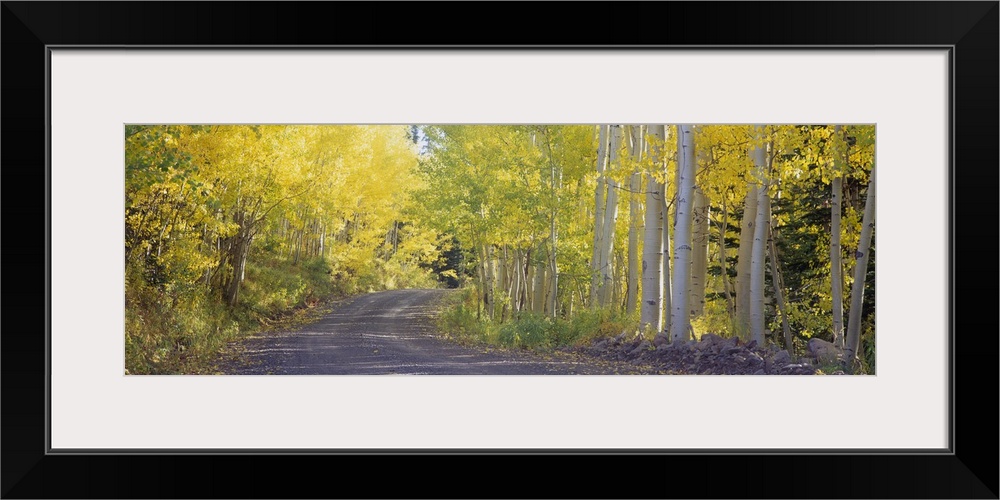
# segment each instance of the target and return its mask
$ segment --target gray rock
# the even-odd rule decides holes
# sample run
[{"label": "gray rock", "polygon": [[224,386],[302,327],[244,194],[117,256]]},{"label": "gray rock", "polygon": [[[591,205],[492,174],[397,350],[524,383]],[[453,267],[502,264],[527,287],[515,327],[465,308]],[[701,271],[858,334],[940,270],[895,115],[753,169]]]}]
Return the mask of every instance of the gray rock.
[{"label": "gray rock", "polygon": [[743,349],[739,347],[731,346],[733,347],[727,347],[723,349],[722,348],[721,354],[725,356],[726,356],[738,353],[743,351]]},{"label": "gray rock", "polygon": [[629,352],[629,356],[637,356],[650,349],[651,345],[649,341],[643,340],[640,344],[630,351]]},{"label": "gray rock", "polygon": [[831,343],[818,338],[811,338],[808,343],[808,350],[811,356],[821,363],[833,363],[842,359],[843,354],[835,345]]},{"label": "gray rock", "polygon": [[724,339],[716,334],[711,333],[707,333],[703,335],[702,334],[700,343],[705,346],[724,343]]},{"label": "gray rock", "polygon": [[666,334],[662,333],[658,333],[654,336],[653,345],[658,348],[662,345],[670,343],[669,338]]},{"label": "gray rock", "polygon": [[791,361],[791,357],[789,353],[785,350],[781,350],[776,353],[770,360],[771,364],[780,365],[778,366],[789,364]]}]

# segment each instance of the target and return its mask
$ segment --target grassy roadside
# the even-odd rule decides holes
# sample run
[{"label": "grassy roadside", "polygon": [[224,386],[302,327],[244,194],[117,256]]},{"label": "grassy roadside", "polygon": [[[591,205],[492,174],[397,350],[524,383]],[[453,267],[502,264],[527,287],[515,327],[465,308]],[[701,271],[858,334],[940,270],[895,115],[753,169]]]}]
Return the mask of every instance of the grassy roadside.
[{"label": "grassy roadside", "polygon": [[438,328],[442,335],[451,340],[468,345],[482,345],[494,347],[527,349],[544,352],[560,347],[585,345],[598,338],[614,336],[626,331],[633,332],[638,330],[638,316],[632,317],[606,310],[591,310],[579,311],[570,318],[553,318],[536,313],[524,312],[503,322],[490,318],[478,310],[474,289],[468,288],[447,296],[442,301],[440,314],[437,321]]},{"label": "grassy roadside", "polygon": [[263,332],[287,329],[319,317],[338,300],[349,295],[349,291],[338,288],[331,279],[327,266],[319,260],[297,264],[276,261],[248,268],[246,281],[241,294],[240,305],[233,308],[225,306],[219,297],[201,288],[179,286],[172,284],[153,286],[138,277],[126,276],[125,341],[125,374],[199,374],[214,373],[216,359],[219,353],[233,341]]}]

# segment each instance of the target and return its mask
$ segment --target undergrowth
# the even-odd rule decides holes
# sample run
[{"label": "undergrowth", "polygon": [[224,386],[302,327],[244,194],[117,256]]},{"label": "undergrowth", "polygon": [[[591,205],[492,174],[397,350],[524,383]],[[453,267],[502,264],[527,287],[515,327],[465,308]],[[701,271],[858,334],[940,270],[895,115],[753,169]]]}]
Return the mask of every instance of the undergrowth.
[{"label": "undergrowth", "polygon": [[190,374],[213,373],[215,360],[224,346],[237,339],[264,331],[287,329],[315,318],[324,310],[323,305],[355,293],[409,286],[428,285],[422,276],[397,273],[379,282],[369,275],[356,276],[333,272],[329,264],[320,258],[294,263],[286,259],[271,258],[248,263],[244,282],[241,286],[238,304],[234,307],[226,306],[219,295],[201,284],[180,285],[175,283],[151,284],[136,272],[126,274],[125,335],[125,368],[127,374]]},{"label": "undergrowth", "polygon": [[474,344],[485,344],[498,347],[536,349],[542,350],[561,346],[584,345],[597,338],[637,331],[639,321],[633,316],[628,316],[605,309],[580,311],[570,318],[556,318],[536,313],[523,311],[502,323],[487,316],[478,305],[473,289],[467,289],[450,297],[438,319],[438,328],[446,336],[461,343]]}]

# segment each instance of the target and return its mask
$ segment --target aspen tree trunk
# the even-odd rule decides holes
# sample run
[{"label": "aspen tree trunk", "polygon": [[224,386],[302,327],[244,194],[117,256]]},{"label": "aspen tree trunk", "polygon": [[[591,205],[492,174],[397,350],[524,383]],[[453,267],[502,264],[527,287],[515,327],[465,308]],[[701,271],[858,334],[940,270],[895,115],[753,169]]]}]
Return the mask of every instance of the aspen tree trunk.
[{"label": "aspen tree trunk", "polygon": [[662,183],[660,189],[664,196],[661,198],[661,209],[663,216],[662,246],[663,250],[663,276],[662,280],[663,284],[662,300],[663,304],[662,313],[663,322],[662,331],[669,334],[671,324],[670,319],[672,310],[671,275],[670,269],[671,257],[670,250],[671,246],[670,231],[671,222],[668,211],[669,207],[667,203],[667,190],[666,183]]},{"label": "aspen tree trunk", "polygon": [[[835,173],[832,181],[831,206],[831,236],[830,251],[831,273],[831,285],[833,336],[833,343],[839,347],[844,348],[843,301],[843,276],[841,240],[842,183],[846,157],[845,149],[845,158],[834,158]],[[843,140],[841,126],[837,125],[834,129],[834,141]]]},{"label": "aspen tree trunk", "polygon": [[526,251],[522,250],[520,253],[521,257],[519,261],[519,274],[521,277],[521,291],[519,295],[519,302],[518,313],[530,307],[530,299],[531,271],[529,261],[530,253],[530,249]]},{"label": "aspen tree trunk", "polygon": [[772,218],[771,227],[769,233],[769,258],[771,265],[771,269],[772,279],[778,310],[781,316],[781,323],[786,349],[790,355],[794,355],[794,349],[787,313],[785,308],[783,282],[780,271],[775,241],[775,228],[776,224]]},{"label": "aspen tree trunk", "polygon": [[513,269],[511,270],[514,274],[512,282],[510,297],[510,308],[514,316],[517,316],[517,313],[521,312],[521,271],[523,268],[521,265],[521,250],[519,249],[514,250],[514,258]]},{"label": "aspen tree trunk", "polygon": [[693,246],[692,255],[692,268],[691,273],[689,307],[692,317],[699,317],[704,313],[706,282],[707,282],[709,229],[708,224],[709,211],[708,200],[699,186],[694,189],[694,203],[692,211],[693,218],[692,227],[693,234],[692,239]]},{"label": "aspen tree trunk", "polygon": [[870,246],[875,224],[876,200],[876,176],[875,167],[873,166],[867,191],[861,232],[858,249],[855,254],[856,260],[854,271],[854,279],[851,292],[851,304],[849,315],[844,354],[845,365],[850,369],[855,359],[859,346],[864,292],[868,263]]},{"label": "aspen tree trunk", "polygon": [[[545,302],[546,264],[544,259],[537,259],[535,266],[533,281],[533,295],[532,312],[539,314],[544,314]],[[539,245],[539,253],[544,253],[540,251],[544,247],[544,243]]]},{"label": "aspen tree trunk", "polygon": [[484,304],[489,318],[492,319],[495,317],[495,277],[493,265],[492,245],[486,245],[483,252],[484,258],[483,264],[484,266],[484,275],[486,280],[484,294]]},{"label": "aspen tree trunk", "polygon": [[831,210],[832,214],[830,254],[831,268],[831,289],[833,324],[833,343],[839,347],[844,347],[843,302],[843,277],[841,240],[842,177],[839,175],[832,180],[832,191]]},{"label": "aspen tree trunk", "polygon": [[325,260],[326,255],[325,251],[326,249],[325,245],[326,227],[326,223],[324,222],[321,227],[321,232],[319,242],[319,254],[321,258]]},{"label": "aspen tree trunk", "polygon": [[534,311],[534,306],[535,268],[531,260],[536,257],[534,249],[529,247],[528,251],[526,252],[524,265],[525,269],[525,279],[524,292],[525,298],[524,305],[524,309],[530,311]]},{"label": "aspen tree trunk", "polygon": [[689,337],[689,313],[688,294],[691,265],[692,241],[691,235],[693,194],[695,169],[694,132],[690,125],[678,125],[678,140],[677,155],[679,168],[676,219],[673,244],[674,252],[673,291],[671,317],[671,342],[687,341]]},{"label": "aspen tree trunk", "polygon": [[[614,283],[613,255],[616,223],[618,215],[618,191],[619,185],[613,179],[606,177],[607,194],[606,199],[605,217],[602,226],[602,237],[601,260],[602,283],[600,289],[600,304],[605,307],[612,303]],[[621,127],[617,125],[611,125],[609,131],[610,136],[609,157],[609,170],[617,165],[622,137]]]},{"label": "aspen tree trunk", "polygon": [[739,245],[737,253],[736,302],[736,324],[737,332],[742,337],[746,339],[750,331],[750,288],[751,260],[759,190],[755,182],[748,183],[741,226]]},{"label": "aspen tree trunk", "polygon": [[608,125],[598,125],[599,131],[598,135],[597,170],[597,181],[595,191],[595,207],[592,264],[591,268],[592,276],[590,296],[590,304],[592,309],[596,309],[599,305],[598,293],[601,285],[603,272],[601,258],[602,253],[601,249],[602,243],[604,215],[605,209],[605,187],[604,172],[608,155]]},{"label": "aspen tree trunk", "polygon": [[506,322],[510,299],[510,282],[508,272],[509,263],[507,254],[508,250],[507,245],[502,245],[502,251],[497,253],[497,284],[496,289],[499,295],[505,295],[507,300],[503,300],[500,306],[499,316],[501,322]]},{"label": "aspen tree trunk", "polygon": [[[629,315],[635,311],[638,297],[639,264],[638,259],[638,237],[640,218],[640,208],[638,200],[638,192],[641,188],[641,175],[636,167],[630,179],[629,200],[630,212],[628,242],[627,271],[628,277],[627,281],[626,310]],[[642,140],[642,125],[632,125],[630,129],[630,151],[633,162],[637,164],[641,160]]]},{"label": "aspen tree trunk", "polygon": [[[664,224],[663,201],[664,195],[662,184],[658,183],[649,171],[647,175],[645,224],[642,267],[642,297],[640,313],[642,329],[650,328],[659,333],[662,327],[661,314],[663,290],[662,270],[663,266],[663,236]],[[665,134],[663,125],[649,125],[650,134],[662,142]],[[653,170],[658,168],[660,152],[658,146],[649,153],[653,161]]]},{"label": "aspen tree trunk", "polygon": [[618,191],[619,185],[613,180],[607,179],[607,190],[605,216],[603,227],[601,262],[602,282],[600,289],[600,297],[601,305],[605,307],[612,303],[612,291],[614,287],[614,240],[618,211]]},{"label": "aspen tree trunk", "polygon": [[[551,295],[550,306],[550,312],[553,318],[558,316],[558,280],[559,274],[557,256],[557,247],[558,237],[556,219],[558,203],[558,197],[557,188],[561,182],[557,182],[557,170],[553,160],[548,135],[546,135],[546,144],[548,148],[548,152],[551,174],[552,205],[551,214],[550,236],[551,244],[551,284],[550,291]],[[558,176],[561,181],[561,172]]]},{"label": "aspen tree trunk", "polygon": [[[769,207],[767,175],[768,150],[762,145],[753,150],[753,159],[755,166],[756,176],[760,186],[757,197],[757,207],[754,228],[753,244],[751,252],[750,297],[750,330],[752,340],[756,340],[758,345],[763,346],[765,338],[764,291],[765,284],[764,269],[766,258],[766,244],[769,222]],[[758,129],[758,134],[764,133]]]}]

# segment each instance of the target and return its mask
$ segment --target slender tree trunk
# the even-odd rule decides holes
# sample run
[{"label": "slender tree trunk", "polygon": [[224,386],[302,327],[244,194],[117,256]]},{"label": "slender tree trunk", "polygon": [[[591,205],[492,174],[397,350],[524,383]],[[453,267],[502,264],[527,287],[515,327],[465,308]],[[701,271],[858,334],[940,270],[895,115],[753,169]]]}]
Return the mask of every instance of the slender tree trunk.
[{"label": "slender tree trunk", "polygon": [[794,355],[794,348],[784,300],[784,291],[783,280],[781,276],[775,241],[776,234],[774,218],[772,219],[769,241],[769,258],[771,265],[771,269],[772,279],[778,310],[781,316],[781,323],[786,349],[790,355]]},{"label": "slender tree trunk", "polygon": [[[602,306],[606,307],[612,303],[614,296],[613,290],[614,286],[614,267],[613,269],[615,232],[618,213],[618,191],[619,185],[613,179],[606,177],[607,194],[606,199],[605,219],[602,225],[602,241],[601,256],[602,284],[600,288],[600,301]],[[611,137],[609,151],[609,170],[617,165],[622,137],[621,126],[613,125],[608,129]]]},{"label": "slender tree trunk", "polygon": [[525,281],[524,292],[525,298],[524,305],[524,309],[530,311],[534,311],[535,269],[532,261],[535,257],[535,252],[534,248],[529,248],[525,256]]},{"label": "slender tree trunk", "polygon": [[695,180],[695,150],[694,129],[689,125],[678,125],[678,142],[677,155],[679,167],[676,224],[674,235],[674,253],[673,292],[671,318],[671,342],[687,341],[689,337],[689,286],[691,265],[692,239],[691,231],[693,195]]},{"label": "slender tree trunk", "polygon": [[854,271],[854,279],[851,292],[851,301],[846,338],[844,359],[847,368],[851,368],[856,357],[859,347],[862,316],[863,299],[868,263],[870,246],[875,226],[876,198],[876,176],[875,167],[873,166],[867,191],[861,232],[858,249],[855,254],[856,260]]},{"label": "slender tree trunk", "polygon": [[[830,251],[833,340],[834,344],[842,348],[844,347],[843,303],[843,275],[841,241],[842,182],[843,178],[845,154],[843,158],[834,158],[834,164],[835,170],[832,182],[831,205],[831,236]],[[844,140],[840,125],[836,125],[834,131],[834,141]]]},{"label": "slender tree trunk", "polygon": [[505,300],[501,300],[499,305],[500,311],[499,310],[500,323],[505,322],[507,318],[510,300],[510,282],[508,272],[508,267],[509,263],[507,254],[508,250],[507,245],[503,245],[500,252],[498,252],[495,260],[497,264],[496,268],[497,280],[496,290],[498,295],[507,297]]},{"label": "slender tree trunk", "polygon": [[602,282],[600,290],[600,297],[601,305],[605,307],[610,305],[612,301],[615,275],[614,270],[614,241],[618,210],[618,190],[619,186],[614,180],[608,179],[607,184],[605,219],[603,226],[603,243],[601,264],[602,274]]},{"label": "slender tree trunk", "polygon": [[[533,297],[532,312],[543,315],[545,307],[545,300],[546,266],[545,260],[536,257],[537,261],[535,265],[533,288]],[[539,244],[539,254],[544,246],[544,244]]]},{"label": "slender tree trunk", "polygon": [[834,344],[840,347],[844,347],[843,302],[843,276],[841,242],[842,177],[838,175],[832,182],[832,191],[831,210],[832,214],[830,254],[831,270],[831,288]]},{"label": "slender tree trunk", "polygon": [[766,243],[768,222],[768,202],[766,173],[767,163],[767,151],[763,145],[754,149],[753,156],[757,179],[761,184],[757,198],[757,208],[754,226],[753,244],[751,254],[750,299],[750,313],[751,339],[756,340],[758,345],[764,346],[765,336],[764,291],[764,269],[766,257]]},{"label": "slender tree trunk", "polygon": [[237,233],[228,239],[225,255],[219,266],[225,266],[227,261],[232,266],[231,274],[224,278],[223,294],[226,302],[230,307],[234,307],[238,302],[240,286],[245,276],[245,270],[247,257],[254,234],[253,221],[251,216],[240,209],[234,214],[233,220],[238,226]]},{"label": "slender tree trunk", "polygon": [[326,227],[326,223],[324,222],[321,227],[321,232],[319,242],[319,254],[321,258],[325,260],[326,255],[325,252],[326,248],[325,245]]},{"label": "slender tree trunk", "polygon": [[661,200],[661,209],[663,216],[662,247],[663,249],[663,276],[662,280],[663,284],[663,291],[661,295],[663,299],[662,317],[663,321],[662,331],[669,335],[671,325],[672,301],[672,292],[670,265],[672,261],[670,251],[671,245],[670,230],[671,222],[669,214],[669,207],[667,201],[667,183],[661,184],[661,191],[664,195]]},{"label": "slender tree trunk", "polygon": [[608,125],[599,125],[597,161],[597,181],[595,191],[595,208],[592,263],[591,268],[592,275],[590,301],[591,307],[595,309],[599,306],[598,294],[602,280],[602,271],[601,252],[605,206],[605,185],[604,172],[608,154]]},{"label": "slender tree trunk", "polygon": [[497,296],[497,259],[493,245],[487,245],[486,249],[487,257],[487,272],[489,305],[489,315],[491,319],[495,318],[497,314],[496,308]]},{"label": "slender tree trunk", "polygon": [[[660,331],[662,327],[661,315],[663,291],[662,271],[663,267],[663,239],[664,223],[663,202],[664,194],[661,182],[657,183],[651,172],[647,172],[645,227],[643,247],[642,276],[641,328],[645,329],[649,328],[656,332]],[[661,141],[665,138],[664,125],[651,125],[649,134]],[[653,170],[658,168],[660,152],[658,147],[649,153],[653,161]]]},{"label": "slender tree trunk", "polygon": [[[640,208],[638,200],[638,192],[641,188],[641,173],[635,168],[630,179],[629,200],[630,211],[629,216],[628,255],[626,310],[629,315],[635,311],[638,297],[639,265],[638,250],[640,219]],[[641,160],[642,142],[642,125],[634,125],[630,127],[631,131],[630,152],[635,165]]]},{"label": "slender tree trunk", "polygon": [[553,205],[551,217],[550,235],[551,245],[551,254],[550,265],[551,280],[550,291],[551,295],[550,304],[550,312],[553,318],[558,315],[558,280],[559,274],[557,256],[557,245],[558,237],[556,221],[556,208],[558,201],[556,191],[556,172],[554,164],[552,166],[552,199]]},{"label": "slender tree trunk", "polygon": [[693,234],[692,239],[693,246],[692,253],[692,268],[691,273],[689,307],[692,317],[700,317],[704,312],[706,284],[707,279],[709,234],[708,227],[709,208],[707,198],[699,186],[694,189],[694,203],[692,211],[693,218],[692,227]]},{"label": "slender tree trunk", "polygon": [[742,338],[747,338],[750,331],[750,283],[752,252],[754,237],[754,227],[756,219],[759,189],[755,182],[749,182],[747,188],[747,194],[745,199],[737,258],[736,297],[736,333]]}]

